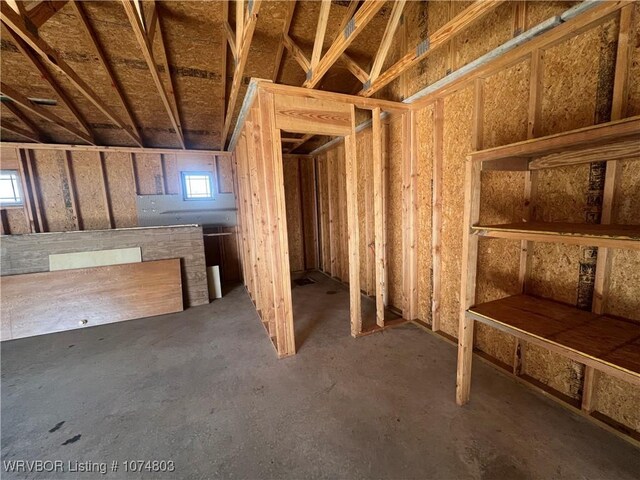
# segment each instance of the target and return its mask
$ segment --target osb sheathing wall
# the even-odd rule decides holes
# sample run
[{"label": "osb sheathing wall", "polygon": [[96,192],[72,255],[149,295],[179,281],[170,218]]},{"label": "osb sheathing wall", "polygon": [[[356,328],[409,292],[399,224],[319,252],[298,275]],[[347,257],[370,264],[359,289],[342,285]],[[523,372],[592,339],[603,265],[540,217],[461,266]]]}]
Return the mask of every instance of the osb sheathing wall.
[{"label": "osb sheathing wall", "polygon": [[[543,136],[610,121],[619,29],[619,11],[583,31],[540,50],[542,73],[539,85],[539,105],[530,127],[531,63],[530,57],[482,75],[482,120],[476,148],[489,148],[528,139],[528,135]],[[439,317],[437,328],[448,337],[457,337],[460,291],[464,197],[464,159],[473,148],[475,88],[476,75],[472,75],[446,95],[432,95],[416,115],[418,142],[418,319],[432,326],[432,312]],[[481,224],[519,222],[528,215],[533,220],[579,222],[598,221],[601,173],[598,165],[583,165],[540,171],[531,201],[525,199],[525,174],[520,172],[482,172]],[[387,95],[400,100],[507,41],[513,35],[571,7],[567,2],[527,2],[526,14],[515,19],[516,3],[504,4],[486,19],[453,40],[451,48],[436,53],[385,89]],[[592,249],[554,244],[535,243],[529,254],[529,267],[523,284],[526,292],[590,309],[593,278]],[[402,222],[401,125],[399,119],[389,118],[386,148],[388,158],[386,215],[389,288],[388,305],[402,310]],[[584,366],[544,349],[521,343],[520,377],[578,407],[582,396]],[[344,163],[344,151],[341,144],[318,154],[321,222],[323,226],[321,258],[324,270],[344,280],[340,266],[343,261],[339,203],[323,193],[340,187],[340,165]],[[500,239],[483,239],[479,244],[477,302],[484,302],[521,292],[519,242]],[[593,415],[624,430],[640,431],[640,388],[596,371]],[[640,254],[627,250],[615,250],[606,312],[640,321]],[[640,172],[632,160],[620,162],[622,171],[615,198],[613,223],[640,224]],[[425,3],[412,2],[407,8],[426,10],[425,16],[406,14],[405,34],[409,44],[445,23],[466,2],[431,2]],[[476,324],[475,349],[498,366],[512,371],[516,357],[516,339],[485,325]],[[623,117],[640,114],[640,4],[632,7],[628,96]],[[436,171],[441,198],[441,217],[432,216],[431,176]],[[441,222],[439,245],[432,253],[432,221]],[[431,306],[431,283],[434,266],[441,281]],[[358,143],[366,149],[369,128],[358,135]],[[362,284],[367,286],[368,274],[361,269]]]},{"label": "osb sheathing wall", "polygon": [[[2,169],[18,170],[32,182],[32,201],[36,204],[35,225],[30,224],[27,210],[22,207],[3,207],[0,211],[3,234],[21,234],[35,232],[57,232],[77,230],[97,230],[139,226],[136,203],[136,195],[182,195],[180,171],[210,171],[214,176],[214,190],[219,193],[234,193],[231,159],[229,154],[173,153],[134,153],[125,151],[70,150],[56,149],[22,149],[6,146],[0,150],[0,165]],[[223,237],[226,252],[237,252],[235,235]],[[235,226],[224,229],[235,233]],[[230,258],[228,263],[232,264],[238,260]]]},{"label": "osb sheathing wall", "polygon": [[286,204],[290,267],[291,272],[298,272],[318,268],[318,223],[316,207],[316,185],[315,164],[313,158],[305,155],[288,155],[283,157],[284,173],[285,200]]}]

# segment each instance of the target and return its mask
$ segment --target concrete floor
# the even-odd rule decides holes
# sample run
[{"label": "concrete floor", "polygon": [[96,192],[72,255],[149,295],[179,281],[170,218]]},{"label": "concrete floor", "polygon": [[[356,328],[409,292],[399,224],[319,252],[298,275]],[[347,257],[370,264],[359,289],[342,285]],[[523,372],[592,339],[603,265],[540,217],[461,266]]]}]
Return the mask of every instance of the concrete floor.
[{"label": "concrete floor", "polygon": [[[293,288],[299,354],[279,362],[243,288],[234,288],[224,299],[181,313],[2,343],[2,462],[13,460],[62,460],[66,470],[69,462],[108,462],[130,460],[172,460],[176,470],[172,474],[124,473],[122,463],[107,478],[376,478],[517,479],[550,478],[639,479],[640,454],[634,447],[507,378],[480,362],[475,362],[471,404],[461,409],[454,402],[456,350],[449,344],[410,325],[358,339],[349,337],[347,289],[316,273],[317,284]],[[45,474],[8,474],[3,463],[2,478],[105,478],[100,473]]]}]

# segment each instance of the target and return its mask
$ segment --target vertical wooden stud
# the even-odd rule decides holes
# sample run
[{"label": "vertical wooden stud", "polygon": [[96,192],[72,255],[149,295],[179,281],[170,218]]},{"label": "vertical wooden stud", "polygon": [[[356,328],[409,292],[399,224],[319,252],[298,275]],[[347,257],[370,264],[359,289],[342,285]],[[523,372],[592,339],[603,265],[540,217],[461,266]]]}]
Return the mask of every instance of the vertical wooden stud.
[{"label": "vertical wooden stud", "polygon": [[98,156],[102,187],[103,194],[103,198],[105,210],[109,225],[111,229],[115,228],[114,219],[110,195],[109,192],[109,186],[108,179],[106,173],[106,168],[104,154],[103,152],[98,152]]},{"label": "vertical wooden stud", "polygon": [[134,189],[136,196],[140,195],[139,182],[139,178],[137,169],[137,165],[135,155],[134,153],[130,153],[130,158],[132,178],[134,187]]},{"label": "vertical wooden stud", "polygon": [[417,276],[416,231],[417,205],[417,183],[415,115],[412,111],[403,114],[403,166],[402,170],[403,178],[403,268],[403,290],[404,298],[403,319],[412,320],[417,317]]},{"label": "vertical wooden stud", "polygon": [[385,272],[386,268],[385,259],[385,251],[386,245],[384,233],[384,193],[383,172],[384,168],[383,161],[383,131],[380,108],[375,108],[372,112],[373,176],[374,220],[375,279],[376,318],[376,322],[379,327],[384,327],[385,319],[384,314],[385,300],[384,296],[385,286]]},{"label": "vertical wooden stud", "polygon": [[45,215],[44,215],[41,203],[38,180],[35,174],[35,161],[32,150],[27,150],[25,153],[25,160],[27,176],[31,185],[31,197],[33,204],[33,208],[35,213],[34,217],[37,227],[36,231],[41,233],[48,231],[48,227]]},{"label": "vertical wooden stud", "polygon": [[[466,312],[475,302],[478,247],[478,236],[472,233],[471,227],[478,223],[480,208],[480,194],[481,164],[468,159],[466,163],[463,229],[462,278],[461,283],[458,340],[458,358],[456,392],[456,401],[458,405],[464,405],[469,401],[470,395],[471,373],[473,352],[474,320],[468,317]],[[483,93],[483,79],[476,79],[475,84],[473,138],[473,150],[482,149]]]},{"label": "vertical wooden stud", "polygon": [[434,154],[432,180],[432,280],[432,303],[431,307],[432,317],[432,330],[435,332],[440,330],[440,311],[441,289],[441,267],[442,263],[441,254],[442,205],[443,146],[444,108],[444,99],[440,98],[436,102],[434,106],[434,130],[433,134]]},{"label": "vertical wooden stud", "polygon": [[73,215],[74,226],[76,230],[82,230],[82,222],[80,218],[75,184],[75,179],[72,162],[72,156],[70,151],[65,151],[65,160],[64,164],[65,170],[65,174],[68,186],[71,204],[72,215]]},{"label": "vertical wooden stud", "polygon": [[355,337],[362,332],[360,277],[359,232],[358,199],[357,195],[358,181],[358,166],[355,125],[355,108],[351,105],[351,120],[352,126],[351,133],[345,137],[346,195],[348,239],[348,259],[350,302],[351,335]]},{"label": "vertical wooden stud", "polygon": [[35,213],[32,195],[31,185],[31,181],[28,177],[28,170],[26,167],[26,159],[24,151],[20,149],[16,149],[16,155],[18,159],[19,172],[20,176],[23,195],[23,206],[26,219],[31,233],[35,233],[39,231],[35,217]]}]

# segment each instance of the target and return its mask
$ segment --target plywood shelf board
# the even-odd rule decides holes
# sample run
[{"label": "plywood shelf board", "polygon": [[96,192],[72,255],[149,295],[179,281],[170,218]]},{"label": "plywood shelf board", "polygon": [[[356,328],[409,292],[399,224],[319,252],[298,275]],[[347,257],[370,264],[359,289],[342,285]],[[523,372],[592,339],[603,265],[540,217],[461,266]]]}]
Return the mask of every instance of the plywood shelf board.
[{"label": "plywood shelf board", "polygon": [[478,225],[470,227],[480,236],[524,240],[574,244],[592,246],[604,246],[614,248],[640,249],[640,225],[583,224],[558,222],[523,222],[510,224],[492,225]]},{"label": "plywood shelf board", "polygon": [[489,149],[472,152],[468,157],[473,161],[495,161],[507,159],[535,158],[573,150],[583,150],[588,147],[596,147],[604,145],[610,145],[620,142],[632,140],[640,140],[640,115],[620,120],[596,125],[557,134],[523,141]]},{"label": "plywood shelf board", "polygon": [[543,346],[553,345],[574,354],[575,358],[596,367],[605,368],[608,373],[612,373],[640,385],[640,323],[618,317],[596,314],[578,309],[558,302],[526,295],[516,295],[470,307],[468,314],[474,319],[493,326],[499,327],[518,337],[530,340],[535,339]]}]

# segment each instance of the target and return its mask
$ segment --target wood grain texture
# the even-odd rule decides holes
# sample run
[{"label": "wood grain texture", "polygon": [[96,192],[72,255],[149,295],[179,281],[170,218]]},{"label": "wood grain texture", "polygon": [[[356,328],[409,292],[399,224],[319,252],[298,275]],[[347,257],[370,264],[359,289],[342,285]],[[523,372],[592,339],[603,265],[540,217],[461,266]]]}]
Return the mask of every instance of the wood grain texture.
[{"label": "wood grain texture", "polygon": [[180,259],[164,260],[61,271],[8,276],[0,278],[3,311],[1,333],[2,340],[19,338],[158,315],[183,311]]},{"label": "wood grain texture", "polygon": [[55,254],[120,248],[141,247],[143,262],[173,258],[180,258],[182,266],[182,280],[185,306],[195,306],[209,303],[208,297],[202,228],[198,226],[188,225],[184,226],[133,228],[106,230],[17,235],[2,237],[1,248],[2,253],[0,267],[2,275],[14,275],[49,271],[49,254]]},{"label": "wood grain texture", "polygon": [[276,118],[276,128],[295,133],[313,133],[329,135],[348,135],[351,129],[350,105],[309,98],[302,98],[288,97],[284,95],[274,95]]}]

